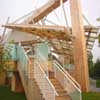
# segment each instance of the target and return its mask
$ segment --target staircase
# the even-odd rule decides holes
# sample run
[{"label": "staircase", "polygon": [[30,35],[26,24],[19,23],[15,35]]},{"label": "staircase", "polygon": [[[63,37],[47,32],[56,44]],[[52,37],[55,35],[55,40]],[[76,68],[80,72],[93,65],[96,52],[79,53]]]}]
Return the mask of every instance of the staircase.
[{"label": "staircase", "polygon": [[55,88],[55,89],[57,92],[59,96],[56,96],[56,100],[71,100],[70,96],[69,96],[65,90],[63,88],[59,82],[56,78],[51,78],[53,79],[50,79]]},{"label": "staircase", "polygon": [[28,100],[81,100],[81,92],[80,88],[76,84],[69,74],[65,72],[65,71],[59,63],[55,60],[54,59],[51,65],[50,64],[51,68],[48,68],[48,59],[44,59],[43,55],[42,54],[38,55],[41,57],[37,57],[37,55],[32,55],[31,49],[29,47],[27,48],[25,47],[24,49],[22,46],[18,46],[17,48],[18,64],[18,69],[22,82],[25,92],[27,99]]},{"label": "staircase", "polygon": [[[35,60],[36,65],[34,66],[35,72],[35,78],[37,83],[40,88],[40,89],[42,92],[45,99],[46,100],[81,100],[81,92],[79,84],[73,79],[72,78],[62,67],[54,58],[53,62],[54,63],[50,65],[52,65],[51,67],[53,68],[48,68],[48,61],[46,61],[46,58],[45,60],[42,54],[38,54],[41,56],[36,57],[36,62]],[[46,92],[45,94],[45,89],[46,90],[49,90],[47,91]],[[49,83],[44,83],[47,82]],[[47,88],[46,86],[47,84]],[[48,80],[50,81],[47,81]],[[48,96],[49,95],[51,96]]]},{"label": "staircase", "polygon": [[27,100],[43,100],[41,92],[34,78],[34,66],[32,62],[34,62],[34,59],[26,54],[26,51],[30,49],[26,48],[25,50],[22,46],[17,46],[17,54],[18,64],[17,68],[22,82],[24,89]]}]

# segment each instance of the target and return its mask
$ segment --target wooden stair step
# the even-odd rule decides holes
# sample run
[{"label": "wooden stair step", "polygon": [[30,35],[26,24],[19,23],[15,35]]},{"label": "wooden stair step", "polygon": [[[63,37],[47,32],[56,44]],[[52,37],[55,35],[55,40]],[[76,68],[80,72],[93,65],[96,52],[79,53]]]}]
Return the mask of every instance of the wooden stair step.
[{"label": "wooden stair step", "polygon": [[61,87],[59,83],[53,83],[54,87],[55,86]]},{"label": "wooden stair step", "polygon": [[63,88],[60,83],[54,82],[51,83],[55,86],[53,87],[59,88]]},{"label": "wooden stair step", "polygon": [[67,95],[67,91],[63,90],[65,89],[63,88],[58,80],[54,78],[53,78],[51,79],[50,79],[56,90],[60,97],[61,96],[66,96]]},{"label": "wooden stair step", "polygon": [[71,100],[70,96],[66,95],[67,96],[56,96],[56,100]]},{"label": "wooden stair step", "polygon": [[56,89],[57,92],[62,93],[68,93],[63,89]]},{"label": "wooden stair step", "polygon": [[56,84],[60,84],[59,81],[58,81],[54,79],[50,79],[52,83]]},{"label": "wooden stair step", "polygon": [[54,86],[56,90],[62,89],[62,87],[58,85],[56,85]]},{"label": "wooden stair step", "polygon": [[54,78],[54,72],[53,71],[49,71],[49,78]]},{"label": "wooden stair step", "polygon": [[60,87],[56,87],[56,90],[59,91],[65,91],[61,86]]},{"label": "wooden stair step", "polygon": [[64,96],[68,95],[67,92],[61,92],[63,93],[59,92],[61,93],[57,92],[59,95],[60,96]]},{"label": "wooden stair step", "polygon": [[49,80],[56,82],[58,82],[58,80],[54,78],[52,78]]}]

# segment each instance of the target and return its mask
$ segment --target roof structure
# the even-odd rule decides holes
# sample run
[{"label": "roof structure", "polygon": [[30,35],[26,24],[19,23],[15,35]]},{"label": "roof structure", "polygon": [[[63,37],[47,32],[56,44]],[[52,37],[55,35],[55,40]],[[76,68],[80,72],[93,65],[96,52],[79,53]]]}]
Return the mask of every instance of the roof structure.
[{"label": "roof structure", "polygon": [[[49,42],[50,43],[52,44],[55,49],[56,53],[63,54],[68,54],[72,55],[73,46],[72,43],[74,38],[75,38],[72,33],[72,29],[70,27],[70,32],[68,32],[68,28],[63,26],[54,26],[44,25],[40,26],[42,25],[25,24],[6,24],[8,25],[3,25],[3,27],[4,27],[20,31],[29,33],[35,35],[33,36],[38,36],[43,39],[47,39]],[[96,37],[97,39],[97,34],[99,31],[99,27],[88,26],[84,26],[85,33],[86,39],[87,50],[88,54],[90,53],[93,47],[93,43],[94,44]],[[61,46],[62,44],[62,47],[59,47],[59,45]],[[28,41],[27,42],[28,44]]]}]

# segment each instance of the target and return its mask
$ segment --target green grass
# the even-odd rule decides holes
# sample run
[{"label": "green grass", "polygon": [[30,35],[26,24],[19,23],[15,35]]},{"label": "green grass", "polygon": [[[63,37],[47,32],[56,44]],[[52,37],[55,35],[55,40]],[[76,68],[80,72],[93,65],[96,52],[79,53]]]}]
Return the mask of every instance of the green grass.
[{"label": "green grass", "polygon": [[100,80],[96,80],[96,87],[99,88],[100,88]]},{"label": "green grass", "polygon": [[81,100],[100,100],[100,93],[95,93],[89,92],[91,93],[83,93],[82,96],[83,99]]},{"label": "green grass", "polygon": [[22,93],[15,93],[10,90],[7,86],[0,86],[0,100],[26,100],[25,95]]},{"label": "green grass", "polygon": [[[26,100],[25,95],[22,93],[15,93],[10,90],[11,89],[6,86],[0,86],[0,100]],[[83,99],[81,100],[100,100],[100,93],[95,93],[89,92],[91,93],[82,93],[82,97]]]}]

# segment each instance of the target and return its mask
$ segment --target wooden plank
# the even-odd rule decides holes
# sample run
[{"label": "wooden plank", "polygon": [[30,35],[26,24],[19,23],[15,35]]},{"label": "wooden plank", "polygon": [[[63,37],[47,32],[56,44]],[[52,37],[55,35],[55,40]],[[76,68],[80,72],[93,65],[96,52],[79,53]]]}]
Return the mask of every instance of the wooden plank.
[{"label": "wooden plank", "polygon": [[[65,39],[63,38],[68,37],[72,38],[70,36],[72,32],[72,30],[70,27],[70,34],[68,33],[68,29],[66,27],[62,26],[56,26],[42,25],[44,26],[37,25],[33,25],[27,24],[29,25],[21,24],[6,24],[8,25],[4,25],[2,26],[8,28],[12,29],[16,29],[20,31],[28,32],[29,33],[33,33],[37,35],[41,35],[41,37],[43,37],[49,34],[48,38],[52,38],[53,37],[49,35],[54,35],[52,34],[53,32],[56,37],[58,36],[60,38]],[[88,32],[90,30],[88,29],[88,31],[87,30],[87,28],[89,28],[91,28],[91,27],[85,26],[84,25],[85,32],[87,32]],[[95,28],[96,32],[98,32],[99,29],[95,27],[92,27],[94,30]],[[42,34],[39,34],[40,32]],[[89,36],[92,37],[94,36]],[[37,33],[38,31],[39,33]],[[93,34],[93,33],[90,33],[92,34]],[[66,35],[67,33],[67,37]],[[92,32],[94,31],[91,31]],[[88,38],[88,35],[87,36]]]},{"label": "wooden plank", "polygon": [[58,38],[56,39],[63,40],[64,39],[65,40],[69,39],[71,34],[69,36],[67,29],[65,27],[59,26],[46,26],[32,25],[25,25],[21,24],[23,25],[17,24],[7,24],[9,25],[5,25],[5,27],[13,29],[17,29],[17,30],[29,33],[33,33],[31,34],[39,36],[42,38],[48,37],[46,38],[51,39],[55,39]]},{"label": "wooden plank", "polygon": [[82,91],[87,92],[89,91],[89,81],[88,66],[87,57],[86,46],[86,42],[84,32],[83,21],[82,12],[80,0],[70,0],[70,8],[71,12],[72,28],[72,33],[75,37],[74,44],[73,42],[74,47],[73,52],[74,56],[75,70],[75,77],[76,79],[79,83],[81,85]]},{"label": "wooden plank", "polygon": [[[34,46],[32,45],[39,43],[43,43],[41,41],[37,40],[33,40],[29,41],[22,41],[20,42],[22,46]],[[19,44],[19,42],[14,42],[15,44]]]},{"label": "wooden plank", "polygon": [[[35,23],[41,20],[42,19],[44,19],[42,18],[48,15],[48,14],[52,12],[52,11],[60,6],[60,0],[49,0],[46,4],[39,8],[34,12],[33,11],[33,15],[31,16],[22,23],[27,23],[32,24],[34,22]],[[63,2],[66,2],[68,0],[63,0]]]},{"label": "wooden plank", "polygon": [[19,28],[23,28],[34,29],[32,28],[41,29],[45,29],[46,31],[46,29],[50,30],[61,31],[67,31],[67,28],[63,26],[59,26],[49,25],[44,25],[40,26],[42,25],[38,25],[26,24],[28,25],[24,24],[5,24],[7,25],[3,25],[1,26],[9,28],[13,28],[17,29],[19,26]]},{"label": "wooden plank", "polygon": [[[41,25],[43,26],[39,25],[25,24],[7,24],[5,25],[1,25],[4,27],[13,29],[13,28],[17,29],[18,27],[23,28],[29,28],[30,29],[35,28],[40,29],[44,29],[47,30],[45,29],[51,30],[60,31],[64,31],[68,32],[68,31],[67,27],[61,26],[47,25]],[[99,29],[100,28],[94,27],[92,27],[92,30],[90,26],[84,26],[85,33],[86,32],[91,32],[91,34],[96,35],[98,33]],[[70,32],[68,33],[72,34],[72,28],[71,27],[69,28]],[[91,29],[91,30],[90,31],[90,29]],[[87,36],[88,36],[88,35],[87,34]]]}]

